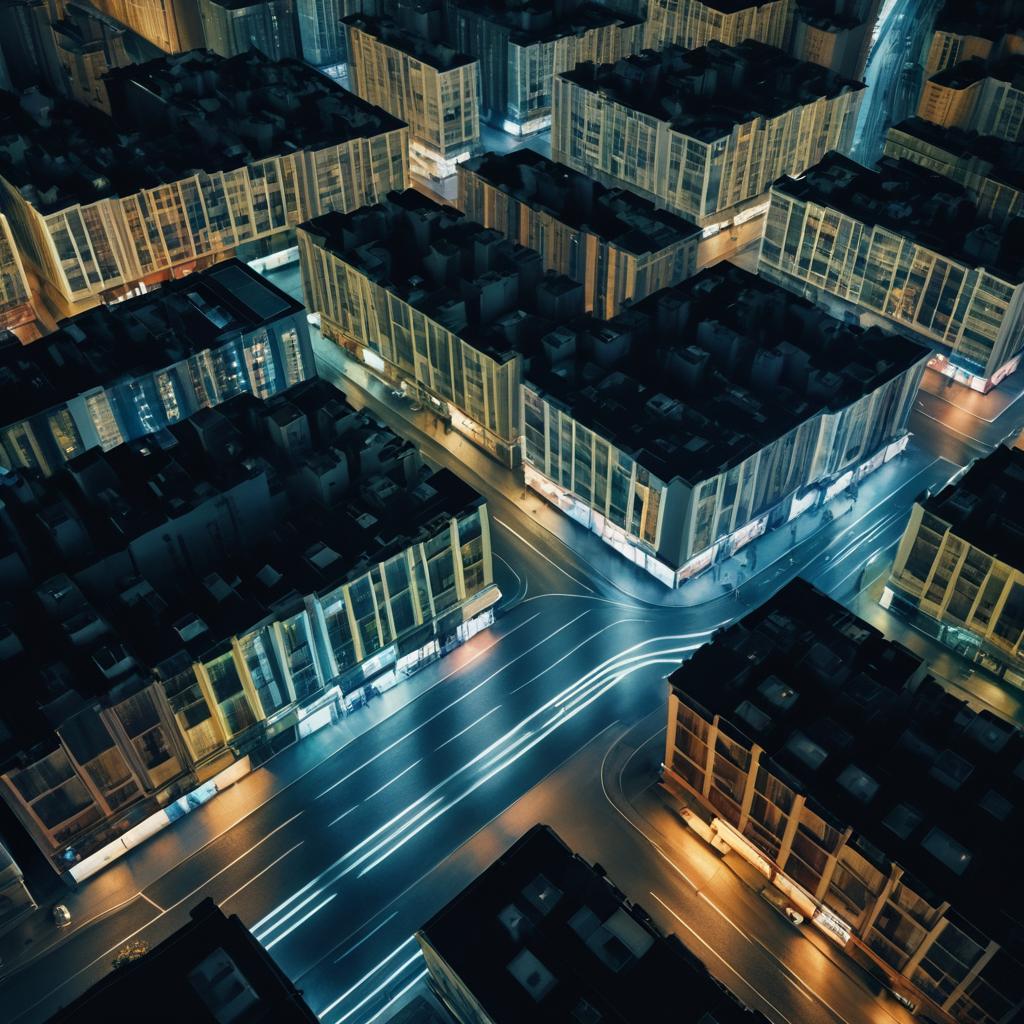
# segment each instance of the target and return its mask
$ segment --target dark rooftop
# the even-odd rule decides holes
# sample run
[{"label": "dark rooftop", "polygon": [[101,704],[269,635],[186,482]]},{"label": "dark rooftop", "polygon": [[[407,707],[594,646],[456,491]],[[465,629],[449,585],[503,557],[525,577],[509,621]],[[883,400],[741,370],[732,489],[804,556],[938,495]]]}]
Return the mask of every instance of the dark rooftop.
[{"label": "dark rooftop", "polygon": [[694,1024],[712,1019],[719,1024],[767,1024],[762,1016],[745,1009],[674,935],[661,933],[644,910],[631,902],[604,876],[568,848],[549,826],[535,825],[424,926],[417,935],[422,945],[434,948],[496,1024],[565,1024],[570,1021],[601,1021],[607,1024],[646,1024],[664,1018],[669,1006],[673,1024]]},{"label": "dark rooftop", "polygon": [[989,62],[977,57],[956,64],[940,71],[933,75],[930,81],[948,88],[961,89],[987,78],[1009,83],[1017,90],[1024,90],[1024,54],[1012,54],[994,62]]},{"label": "dark rooftop", "polygon": [[469,56],[441,43],[428,41],[417,35],[390,18],[358,13],[341,19],[343,24],[352,27],[377,38],[384,45],[403,52],[441,72],[452,70],[475,62],[476,58]]},{"label": "dark rooftop", "polygon": [[473,173],[497,188],[535,209],[547,211],[558,220],[576,229],[587,228],[602,239],[628,252],[639,254],[658,251],[699,233],[701,229],[693,223],[668,211],[657,209],[654,204],[625,189],[604,187],[587,176],[563,164],[553,161],[530,149],[523,148],[503,155],[490,152],[459,165],[459,175]]},{"label": "dark rooftop", "polygon": [[1024,221],[1001,229],[978,219],[976,207],[963,187],[946,177],[909,161],[882,157],[874,171],[833,151],[798,178],[781,178],[772,189],[803,201],[834,208],[865,224],[882,226],[942,255],[970,266],[982,266],[1014,285],[1024,280]]},{"label": "dark rooftop", "polygon": [[1024,2],[1020,0],[945,0],[936,17],[935,30],[996,40],[1013,31],[1024,29]]},{"label": "dark rooftop", "polygon": [[720,714],[727,733],[764,749],[760,764],[809,798],[808,807],[840,831],[852,826],[855,847],[886,874],[891,860],[905,868],[904,881],[934,906],[949,900],[957,912],[998,942],[1023,949],[1019,923],[1024,906],[1016,845],[1005,839],[1024,830],[1024,733],[989,711],[976,712],[927,676],[923,661],[802,579],[796,579],[757,610],[723,631],[671,675],[670,682],[679,699],[708,718]]},{"label": "dark rooftop", "polygon": [[301,994],[235,914],[227,918],[209,897],[190,910],[189,921],[143,956],[112,971],[49,1019],[49,1024],[94,1024],[99,1021],[121,1021],[137,1012],[153,1024],[225,1024],[318,1024],[318,1018],[306,1004]]},{"label": "dark rooftop", "polygon": [[523,46],[551,41],[568,36],[579,36],[595,28],[616,25],[623,27],[640,26],[642,19],[625,15],[595,3],[567,4],[539,3],[535,0],[451,0],[450,5],[455,10],[471,12],[482,19],[498,23],[509,30],[509,39],[514,45]]},{"label": "dark rooftop", "polygon": [[730,134],[734,126],[762,117],[772,118],[820,98],[833,98],[845,91],[864,89],[863,83],[844,78],[816,64],[797,60],[776,48],[749,39],[734,47],[716,41],[691,51],[671,44],[658,52],[647,50],[612,64],[579,63],[574,70],[563,73],[562,77],[610,100],[670,124],[675,131],[706,142]]}]

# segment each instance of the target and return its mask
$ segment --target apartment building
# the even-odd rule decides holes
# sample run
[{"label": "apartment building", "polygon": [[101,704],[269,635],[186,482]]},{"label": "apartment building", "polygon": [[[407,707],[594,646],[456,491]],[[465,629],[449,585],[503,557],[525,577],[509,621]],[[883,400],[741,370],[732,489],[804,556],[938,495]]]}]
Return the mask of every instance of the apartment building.
[{"label": "apartment building", "polygon": [[766,1018],[744,1006],[675,935],[666,935],[654,923],[649,914],[620,891],[604,871],[571,851],[551,828],[540,823],[529,830],[423,926],[416,936],[437,991],[458,1024],[520,1024],[528,1019],[541,1024],[564,1024],[568,1021],[614,1021],[618,1024],[645,1024],[663,1017],[669,1005],[676,1024],[767,1024]]},{"label": "apartment building", "polygon": [[908,443],[906,428],[929,350],[911,341],[836,321],[804,300],[727,262],[641,301],[607,322],[571,323],[553,330],[528,357],[523,389],[526,484],[668,587],[678,586],[761,535],[826,502],[892,458]]},{"label": "apartment building", "polygon": [[952,66],[934,75],[925,82],[918,105],[917,116],[941,127],[961,128],[1015,143],[1024,142],[1024,52],[992,63],[976,58]]},{"label": "apartment building", "polygon": [[926,78],[962,62],[976,58],[995,60],[1012,53],[1024,51],[1024,14],[1019,0],[945,0],[937,14],[924,65]]},{"label": "apartment building", "polygon": [[445,34],[449,45],[480,60],[483,115],[490,123],[514,135],[527,135],[546,129],[552,124],[553,80],[560,72],[571,70],[580,62],[613,63],[630,54],[637,53],[644,47],[643,19],[592,3],[534,4],[519,0],[448,0],[445,6]]},{"label": "apartment building", "polygon": [[934,495],[924,496],[914,504],[881,602],[906,616],[918,627],[1014,685],[1024,688],[1024,652],[1019,648],[1024,625],[1024,551],[1017,522],[1018,503],[1024,496],[1024,450],[1002,446],[972,464],[966,474]]},{"label": "apartment building", "polygon": [[115,306],[99,306],[61,324],[56,332],[25,348],[15,341],[0,348],[0,468],[31,469],[50,477],[92,447],[106,450],[165,428],[242,393],[265,399],[317,374],[304,308],[243,263],[231,260]]},{"label": "apartment building", "polygon": [[645,30],[645,45],[647,49],[659,50],[668,45],[678,46],[685,50],[695,49],[716,41],[732,46],[751,39],[782,49],[787,47],[791,34],[796,0],[707,0],[648,0]]},{"label": "apartment building", "polygon": [[937,350],[932,366],[974,389],[987,391],[1017,366],[1024,339],[1024,253],[1013,227],[1002,229],[978,219],[977,210],[962,185],[913,163],[883,158],[874,171],[832,152],[799,178],[782,179],[774,185],[759,260],[759,273],[815,301],[826,302],[851,315],[866,313],[930,344]]},{"label": "apartment building", "polygon": [[1024,970],[1019,929],[1022,904],[1016,843],[1006,841],[1022,827],[1024,734],[988,710],[977,712],[927,676],[928,664],[799,578],[755,611],[719,633],[671,675],[664,779],[703,819],[713,835],[756,869],[831,941],[929,1019],[964,1024],[1006,1024],[1024,1012]]},{"label": "apartment building", "polygon": [[255,51],[228,60],[203,50],[110,71],[105,80],[114,116],[62,101],[30,104],[0,93],[0,211],[6,214],[22,256],[41,277],[47,302],[63,315],[119,298],[233,255],[254,255],[291,245],[296,224],[326,211],[355,209],[407,184],[408,177],[408,130],[402,122],[348,93],[301,61],[272,61]]},{"label": "apartment building", "polygon": [[456,164],[480,152],[480,62],[443,44],[427,41],[390,19],[358,14],[344,19],[350,88],[361,97],[391,113],[409,125],[410,166],[412,173],[434,180],[446,179],[456,172]]},{"label": "apartment building", "polygon": [[1009,227],[1013,219],[1024,214],[1024,143],[1009,143],[1004,140],[954,128],[944,128],[915,117],[893,125],[888,131],[883,154],[896,160],[907,160],[940,174],[962,185],[977,209],[978,217],[1002,229]]},{"label": "apartment building", "polygon": [[245,394],[140,441],[84,453],[54,477],[8,476],[2,514],[3,678],[19,681],[1,710],[0,794],[56,870],[80,881],[216,793],[284,746],[329,723],[491,623],[495,600],[488,514],[480,496],[447,471],[425,470],[414,447],[355,409],[328,383],[312,379],[265,401]]},{"label": "apartment building", "polygon": [[204,45],[203,33],[196,0],[93,0],[95,6],[165,53],[181,53]]},{"label": "apartment building", "polygon": [[19,252],[6,217],[0,212],[0,328],[7,330],[35,319],[32,303],[32,296]]},{"label": "apartment building", "polygon": [[458,207],[470,218],[541,254],[545,267],[584,283],[584,310],[606,319],[616,315],[625,303],[637,301],[659,289],[678,283],[696,272],[701,230],[695,225],[622,188],[605,188],[588,176],[525,148],[503,155],[489,153],[459,166]]},{"label": "apartment building", "polygon": [[796,0],[795,13],[790,51],[798,59],[818,64],[848,78],[859,80],[863,77],[882,0]]},{"label": "apartment building", "polygon": [[769,184],[786,173],[799,174],[830,150],[843,149],[850,144],[863,86],[810,63],[798,61],[772,47],[749,40],[733,47],[714,42],[691,52],[672,46],[628,58],[613,66],[581,65],[555,78],[552,157],[610,186],[623,186],[701,226],[709,236],[725,230],[736,236],[736,249],[760,233]]},{"label": "apartment building", "polygon": [[559,323],[583,312],[583,286],[576,281],[544,269],[540,254],[462,217],[457,210],[436,203],[411,190],[391,195],[384,203],[349,214],[329,214],[303,224],[298,231],[304,300],[308,309],[320,315],[320,331],[383,379],[402,388],[506,466],[519,464],[523,359],[519,348],[543,336]]},{"label": "apartment building", "polygon": [[254,47],[274,61],[302,57],[294,0],[197,0],[205,47],[226,58],[245,53]]}]

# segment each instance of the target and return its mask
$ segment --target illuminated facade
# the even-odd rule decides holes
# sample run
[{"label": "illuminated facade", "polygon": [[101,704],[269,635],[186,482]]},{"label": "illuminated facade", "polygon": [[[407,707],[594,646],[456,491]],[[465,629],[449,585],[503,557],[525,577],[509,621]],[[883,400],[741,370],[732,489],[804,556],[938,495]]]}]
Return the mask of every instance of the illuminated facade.
[{"label": "illuminated facade", "polygon": [[663,210],[623,189],[607,189],[577,171],[551,161],[527,148],[504,155],[488,154],[459,167],[458,205],[466,216],[541,254],[545,267],[584,283],[584,308],[605,319],[614,316],[626,302],[635,301],[695,274],[700,230],[693,224]]},{"label": "illuminated facade", "polygon": [[833,299],[877,315],[940,349],[937,368],[978,390],[987,390],[1015,368],[1024,337],[1024,256],[1015,250],[1011,235],[978,220],[976,209],[962,188],[951,180],[908,162],[884,158],[874,172],[837,154],[831,154],[798,179],[785,179],[774,184],[759,261],[759,273],[815,301]]},{"label": "illuminated facade", "polygon": [[[887,461],[907,444],[906,426],[928,355],[922,345],[836,322],[804,301],[726,262],[643,300],[606,323],[568,325],[546,337],[542,352],[533,357],[524,387],[523,457],[528,485],[666,585],[676,587],[759,536],[831,498]],[[780,332],[801,341],[779,343]],[[789,332],[779,324],[803,324]]]},{"label": "illuminated facade", "polygon": [[938,73],[925,82],[918,105],[917,116],[941,127],[958,128],[1016,143],[1024,142],[1024,54],[1018,54],[992,64],[976,59],[955,65]]},{"label": "illuminated facade", "polygon": [[1024,753],[1024,734],[988,711],[976,712],[928,677],[926,663],[799,578],[754,612],[720,633],[671,675],[664,781],[698,811],[710,836],[753,866],[814,926],[929,1019],[969,1024],[1007,1024],[1024,1010],[1024,971],[1017,931],[1022,903],[1016,843],[1005,840],[1020,827],[1024,794],[1018,768]]},{"label": "illuminated facade", "polygon": [[786,174],[799,174],[830,150],[843,150],[850,144],[863,87],[815,65],[797,61],[773,48],[750,40],[734,47],[713,43],[688,53],[672,46],[659,53],[646,52],[612,67],[581,66],[555,78],[552,157],[608,185],[622,185],[710,230],[735,217],[745,204],[759,199],[774,180]]},{"label": "illuminated facade", "polygon": [[49,477],[91,447],[108,449],[167,427],[242,393],[266,399],[316,374],[304,308],[241,262],[229,261],[147,295],[112,306],[94,308],[62,324],[59,330],[26,348],[10,348],[0,353],[0,466],[6,469],[33,469]]},{"label": "illuminated facade", "polygon": [[95,0],[96,7],[166,53],[177,53],[204,46],[204,42],[201,25],[196,4],[187,0]]},{"label": "illuminated facade", "polygon": [[1015,510],[1024,494],[1024,450],[998,447],[993,453],[974,463],[964,476],[938,493],[915,503],[897,553],[883,602],[909,617],[920,628],[1019,687],[1024,687],[1024,650],[1020,649],[1024,622],[1024,549],[1019,542]]},{"label": "illuminated facade", "polygon": [[752,0],[744,6],[731,0],[723,2],[695,0],[649,0],[645,30],[645,47],[656,51],[671,43],[685,50],[700,48],[713,40],[734,46],[750,38],[783,50],[788,45],[794,14],[794,0]]},{"label": "illuminated facade", "polygon": [[440,180],[455,174],[456,164],[480,151],[480,95],[479,62],[439,44],[427,43],[389,20],[354,14],[345,20],[350,87],[357,95],[395,115],[409,126],[410,165],[413,173]]},{"label": "illuminated facade", "polygon": [[224,57],[230,57],[245,53],[254,47],[273,60],[301,57],[294,0],[197,0],[206,48]]},{"label": "illuminated facade", "polygon": [[939,72],[971,59],[996,60],[1011,54],[1024,51],[1024,27],[1020,20],[1020,10],[1017,0],[944,0],[937,14],[924,65],[925,79],[929,78]]},{"label": "illuminated facade", "polygon": [[64,6],[63,18],[53,24],[53,35],[57,55],[65,75],[70,97],[77,102],[110,113],[110,101],[103,78],[111,68],[123,67],[133,62],[125,44],[126,28],[122,25],[90,5],[71,1]]},{"label": "illuminated facade", "polygon": [[10,328],[34,319],[31,294],[19,252],[11,233],[7,218],[0,212],[0,328]]},{"label": "illuminated facade", "polygon": [[[122,298],[152,284],[248,250],[286,246],[297,223],[331,209],[352,210],[406,185],[408,178],[408,129],[397,119],[355,97],[299,61],[272,62],[255,51],[230,59],[198,51],[112,71],[105,80],[113,102],[114,118],[58,102],[48,123],[37,123],[12,104],[0,114],[35,152],[31,163],[9,151],[0,158],[0,204],[25,259],[43,277],[53,301],[69,314],[103,300]],[[69,181],[66,164],[84,168]]]},{"label": "illuminated facade", "polygon": [[612,63],[644,48],[644,26],[642,20],[592,4],[576,5],[567,10],[541,5],[524,5],[506,0],[451,0],[445,5],[446,39],[453,47],[478,59],[480,64],[483,115],[493,124],[514,135],[530,134],[550,127],[552,116],[552,85],[554,77],[581,62]]},{"label": "illuminated facade", "polygon": [[[356,410],[327,382],[310,381],[264,402],[245,395],[170,429],[177,444],[162,451],[141,442],[77,459],[66,472],[71,482],[102,481],[125,536],[122,550],[106,550],[100,561],[68,562],[68,573],[32,584],[5,627],[4,676],[23,679],[21,751],[3,764],[0,793],[56,870],[80,881],[238,778],[272,752],[332,722],[367,698],[371,688],[385,689],[489,625],[499,593],[493,582],[488,512],[481,497],[447,471],[424,471],[414,449]],[[77,499],[73,485],[49,524],[57,545],[69,544],[90,522],[88,491]],[[9,522],[22,523],[36,513],[8,501]]]}]

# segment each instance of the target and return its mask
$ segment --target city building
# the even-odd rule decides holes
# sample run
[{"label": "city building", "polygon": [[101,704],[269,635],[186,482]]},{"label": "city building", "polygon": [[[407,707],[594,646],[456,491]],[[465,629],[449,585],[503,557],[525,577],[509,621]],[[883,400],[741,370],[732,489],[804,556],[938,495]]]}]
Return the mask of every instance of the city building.
[{"label": "city building", "polygon": [[836,321],[806,301],[731,264],[723,262],[670,289],[659,291],[606,323],[570,324],[552,331],[527,361],[523,391],[526,484],[667,586],[677,586],[767,532],[832,499],[900,452],[908,441],[906,429],[929,350],[906,339]]},{"label": "city building", "polygon": [[733,47],[714,42],[691,52],[670,46],[658,53],[646,52],[609,66],[582,64],[555,79],[552,157],[605,184],[624,186],[701,226],[708,237],[727,229],[735,238],[734,250],[756,239],[761,233],[769,185],[784,174],[799,174],[830,150],[843,149],[851,142],[863,86],[810,63],[798,61],[776,49],[750,40]]},{"label": "city building", "polygon": [[675,1024],[766,1024],[766,1018],[741,1004],[676,936],[663,933],[640,905],[631,902],[600,869],[569,849],[550,827],[536,824],[423,926],[417,936],[435,987],[459,1024],[565,1024],[570,1021],[646,1024],[664,1017],[668,1006]]},{"label": "city building", "polygon": [[873,171],[834,152],[800,176],[775,182],[759,258],[759,273],[813,300],[828,303],[852,316],[864,313],[929,343],[938,350],[932,366],[974,389],[987,391],[1017,367],[1024,336],[1024,254],[1019,224],[1001,228],[979,219],[977,209],[962,186],[917,164],[884,157]]},{"label": "city building", "polygon": [[22,871],[2,842],[0,842],[0,935],[14,927],[38,907],[25,884]]},{"label": "city building", "polygon": [[97,445],[105,450],[160,430],[242,393],[265,399],[317,374],[304,307],[244,264],[231,260],[121,304],[97,307],[61,324],[57,331],[26,347],[14,341],[0,347],[0,468],[33,469],[49,477],[73,459]]},{"label": "city building", "polygon": [[483,114],[490,123],[513,135],[527,135],[543,130],[552,124],[553,78],[582,62],[613,63],[630,54],[637,53],[644,47],[644,25],[642,19],[591,3],[538,4],[523,0],[446,0],[446,36],[451,47],[479,59]]},{"label": "city building", "polygon": [[10,83],[7,87],[19,92],[35,87],[56,95],[65,93],[64,79],[54,42],[52,27],[53,13],[49,0],[6,0],[0,7],[0,46]]},{"label": "city building", "polygon": [[301,57],[295,0],[197,0],[205,47],[224,57],[231,57],[245,53],[254,46],[273,61]]},{"label": "city building", "polygon": [[393,7],[395,0],[385,3],[380,0],[294,0],[298,22],[303,59],[318,67],[327,68],[336,66],[346,61],[345,28],[342,22],[348,16],[360,13],[371,16],[388,14],[387,8]]},{"label": "city building", "polygon": [[1017,502],[1024,498],[1024,450],[999,446],[989,455],[974,462],[963,476],[934,495],[921,496],[913,507],[881,602],[904,615],[924,631],[1018,687],[1024,687],[1024,652],[1019,648],[1024,625],[1024,548],[1018,524]]},{"label": "city building", "polygon": [[795,5],[794,0],[670,0],[648,0],[645,30],[645,45],[646,49],[659,50],[671,44],[686,50],[696,49],[714,41],[734,46],[749,38],[784,50],[790,41]]},{"label": "city building", "polygon": [[31,293],[19,252],[11,232],[9,223],[5,215],[0,212],[0,329],[9,330],[35,319]]},{"label": "city building", "polygon": [[664,780],[710,827],[711,834],[764,875],[815,927],[930,1020],[966,1024],[1009,1024],[1024,1012],[1024,949],[1021,942],[1022,895],[1017,844],[1011,839],[1024,825],[1024,734],[988,710],[977,712],[928,677],[926,662],[799,578],[759,608],[720,632],[671,675]]},{"label": "city building", "polygon": [[389,196],[385,203],[349,214],[331,213],[301,225],[298,234],[304,301],[310,311],[319,314],[321,331],[384,380],[401,387],[506,466],[517,465],[520,457],[522,347],[543,337],[559,323],[583,312],[583,285],[544,268],[541,254],[463,217],[457,210],[436,203],[411,190]]},{"label": "city building", "polygon": [[300,61],[272,61],[255,51],[228,60],[202,50],[110,71],[105,79],[114,117],[61,100],[30,105],[9,93],[0,93],[0,211],[6,214],[23,258],[43,279],[46,301],[64,316],[102,301],[113,301],[234,254],[252,256],[291,245],[296,224],[331,209],[354,210],[408,183],[408,133],[404,124],[385,112],[362,101]]},{"label": "city building", "polygon": [[105,452],[94,447],[51,478],[19,472],[0,474],[0,598],[5,599],[0,674],[12,684],[0,712],[0,793],[54,869],[80,882],[241,777],[274,752],[337,719],[489,625],[499,593],[494,583],[488,512],[480,496],[448,471],[430,472],[414,448],[350,406],[334,386],[314,378],[264,401],[244,394],[147,437]]},{"label": "city building", "polygon": [[1024,216],[1024,143],[1009,143],[1001,139],[953,128],[943,128],[915,117],[896,124],[888,130],[884,151],[885,155],[897,160],[908,160],[938,173],[962,185],[977,209],[978,217],[1005,230],[1015,217]]},{"label": "city building", "polygon": [[926,78],[962,62],[975,58],[986,60],[997,60],[1006,55],[1024,50],[1024,13],[1019,0],[944,0],[936,16],[924,67]]},{"label": "city building", "polygon": [[992,63],[976,58],[956,64],[935,74],[925,82],[919,100],[917,116],[938,126],[958,128],[996,137],[1014,143],[1024,142],[1024,53],[1019,53]]},{"label": "city building", "polygon": [[201,21],[196,0],[92,0],[97,8],[119,22],[163,52],[171,54],[184,52],[204,45]]},{"label": "city building", "polygon": [[701,231],[691,222],[657,208],[648,201],[622,188],[605,188],[590,177],[525,148],[503,155],[489,153],[459,166],[458,207],[470,218],[541,254],[545,267],[584,283],[584,309],[606,319],[615,315],[625,303],[639,300],[659,289],[678,283],[696,272]]},{"label": "city building", "polygon": [[409,125],[410,171],[428,179],[444,179],[454,174],[458,163],[480,152],[480,62],[443,44],[427,41],[390,19],[358,14],[344,19],[350,88],[360,97],[386,110]]},{"label": "city building", "polygon": [[302,994],[235,914],[227,917],[209,896],[190,910],[189,921],[143,955],[130,958],[52,1016],[47,1024],[87,1024],[124,1019],[128,1007],[145,1007],[146,1018],[154,1024],[180,1024],[181,1020],[199,1024],[253,1024],[272,1021],[276,1024],[317,1024],[319,1020],[303,999]]},{"label": "city building", "polygon": [[818,64],[848,78],[860,80],[864,73],[882,0],[796,0],[795,14],[790,52],[799,59]]}]

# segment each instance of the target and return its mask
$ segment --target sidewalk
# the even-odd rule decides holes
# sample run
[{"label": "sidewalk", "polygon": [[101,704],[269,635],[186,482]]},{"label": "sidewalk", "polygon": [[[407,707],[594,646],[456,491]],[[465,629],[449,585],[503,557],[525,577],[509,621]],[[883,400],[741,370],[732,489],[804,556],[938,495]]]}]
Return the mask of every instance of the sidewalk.
[{"label": "sidewalk", "polygon": [[921,390],[983,422],[992,423],[1020,398],[1024,390],[1024,371],[1018,370],[1003,380],[986,395],[962,385],[949,384],[950,379],[935,370],[926,368],[921,386]]}]

